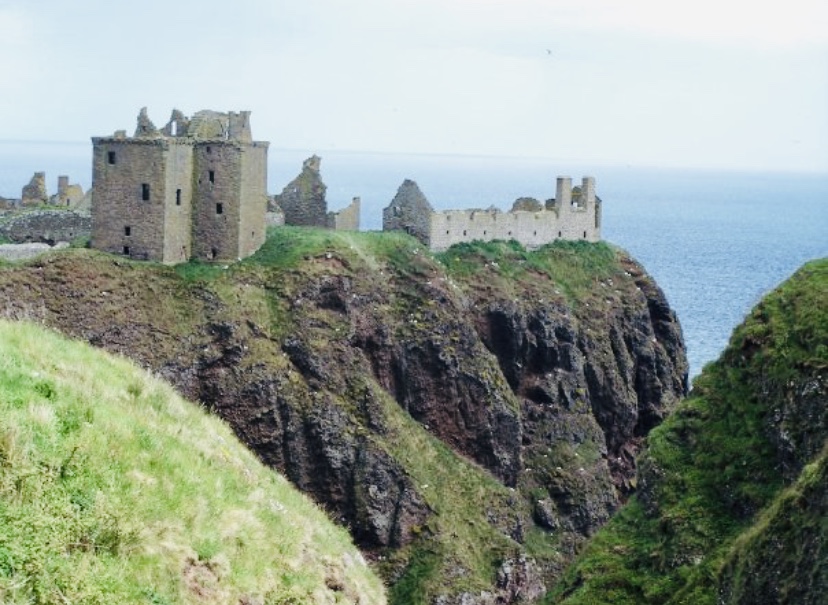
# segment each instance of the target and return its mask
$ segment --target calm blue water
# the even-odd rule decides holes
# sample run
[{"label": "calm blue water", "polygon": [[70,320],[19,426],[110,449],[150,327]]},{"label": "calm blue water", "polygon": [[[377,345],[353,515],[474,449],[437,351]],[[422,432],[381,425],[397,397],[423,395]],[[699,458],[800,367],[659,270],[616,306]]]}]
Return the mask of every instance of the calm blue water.
[{"label": "calm blue water", "polygon": [[[597,193],[604,201],[603,238],[630,251],[658,281],[682,321],[693,376],[722,351],[732,330],[759,299],[807,260],[828,256],[828,174],[812,175],[690,171],[613,167],[525,159],[355,153],[332,151],[321,152],[323,179],[328,186],[329,209],[345,207],[355,195],[362,198],[362,229],[381,229],[381,209],[389,203],[403,179],[413,178],[437,209],[497,206],[507,210],[515,198],[526,195],[543,199],[554,196],[555,176],[566,173],[576,180],[587,174],[597,177]],[[56,189],[57,174],[67,174],[86,189],[90,183],[91,144],[85,143],[0,143],[0,196],[18,197],[34,171],[46,170],[50,193]],[[269,191],[276,194],[300,171],[302,162],[312,152],[270,149]]]}]

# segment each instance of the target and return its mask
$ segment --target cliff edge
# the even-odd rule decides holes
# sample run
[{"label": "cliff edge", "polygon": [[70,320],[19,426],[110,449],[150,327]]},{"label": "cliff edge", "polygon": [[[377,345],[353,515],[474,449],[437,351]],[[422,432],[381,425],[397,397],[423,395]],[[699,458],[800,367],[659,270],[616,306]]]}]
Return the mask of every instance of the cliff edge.
[{"label": "cliff edge", "polygon": [[687,364],[679,325],[657,285],[632,258],[605,244],[560,242],[530,253],[514,243],[465,244],[435,257],[407,234],[349,233],[285,227],[271,230],[265,245],[251,258],[230,266],[189,263],[173,268],[134,262],[89,250],[68,250],[21,265],[0,267],[0,307],[4,316],[38,321],[139,362],[224,418],[261,460],[279,470],[344,525],[387,582],[392,603],[531,603],[541,598],[589,536],[602,526],[635,489],[635,458],[643,439],[686,394]]},{"label": "cliff edge", "polygon": [[826,469],[828,446],[828,304],[828,258],[809,263],[761,301],[734,331],[729,344],[717,362],[707,366],[695,382],[691,396],[649,436],[639,462],[639,490],[633,499],[594,539],[557,588],[551,602],[568,604],[708,605],[821,605],[828,593],[828,557],[823,546],[828,538],[828,489]]}]

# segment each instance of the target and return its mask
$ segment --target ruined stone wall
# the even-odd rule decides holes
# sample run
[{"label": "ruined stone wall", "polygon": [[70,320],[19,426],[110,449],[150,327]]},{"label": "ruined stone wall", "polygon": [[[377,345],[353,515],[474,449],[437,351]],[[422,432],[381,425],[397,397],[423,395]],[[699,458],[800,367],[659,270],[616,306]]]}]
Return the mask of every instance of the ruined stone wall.
[{"label": "ruined stone wall", "polygon": [[352,203],[348,206],[337,212],[328,212],[328,227],[335,230],[352,231],[358,231],[360,225],[361,199],[358,197],[354,197]]},{"label": "ruined stone wall", "polygon": [[23,205],[34,205],[47,203],[49,199],[45,177],[45,172],[35,172],[29,183],[22,188],[21,197]]},{"label": "ruined stone wall", "polygon": [[286,225],[328,227],[326,193],[326,187],[321,178],[320,172],[321,158],[315,155],[304,161],[301,173],[282,190],[281,194],[277,195],[275,201],[283,211]]},{"label": "ruined stone wall", "polygon": [[164,249],[162,262],[169,263],[186,262],[191,257],[192,249],[193,166],[193,146],[187,141],[175,139],[169,141],[169,148],[166,158],[166,179],[164,195]]},{"label": "ruined stone wall", "polygon": [[164,242],[166,185],[166,155],[169,145],[167,140],[160,138],[129,139],[128,138],[93,138],[92,246],[97,249],[138,259],[162,261],[164,257]]},{"label": "ruined stone wall", "polygon": [[39,210],[24,213],[9,219],[0,224],[0,237],[7,239],[14,243],[37,242],[52,244],[59,242],[69,242],[80,237],[88,237],[91,233],[92,224],[91,217],[67,210]]},{"label": "ruined stone wall", "polygon": [[595,241],[600,241],[600,204],[595,195],[595,185],[593,177],[584,177],[579,196],[573,198],[570,177],[559,177],[556,202],[546,210],[536,212],[522,211],[502,212],[495,210],[457,210],[430,213],[429,217],[428,244],[432,251],[442,251],[457,243],[473,241],[516,240],[529,249],[537,248],[557,239]]},{"label": "ruined stone wall", "polygon": [[267,206],[267,158],[268,142],[253,142],[242,147],[243,152],[241,156],[241,182],[238,247],[237,258],[243,258],[255,253],[264,242],[266,237],[266,222],[265,217]]},{"label": "ruined stone wall", "polygon": [[471,211],[452,211],[432,213],[430,224],[430,248],[435,251],[442,251],[456,243],[474,241],[515,240],[530,249],[539,247],[557,238],[558,217],[554,211],[529,212],[525,211],[508,212],[473,210]]},{"label": "ruined stone wall", "polygon": [[432,233],[439,232],[434,230],[431,223],[433,212],[433,208],[414,181],[406,179],[400,187],[391,203],[383,211],[383,230],[398,230],[407,232],[417,238],[425,245],[430,246],[430,240]]},{"label": "ruined stone wall", "polygon": [[77,184],[69,184],[69,176],[63,175],[58,176],[58,187],[57,194],[50,199],[51,203],[62,206],[71,207],[75,207],[83,200],[84,196],[83,188]]}]

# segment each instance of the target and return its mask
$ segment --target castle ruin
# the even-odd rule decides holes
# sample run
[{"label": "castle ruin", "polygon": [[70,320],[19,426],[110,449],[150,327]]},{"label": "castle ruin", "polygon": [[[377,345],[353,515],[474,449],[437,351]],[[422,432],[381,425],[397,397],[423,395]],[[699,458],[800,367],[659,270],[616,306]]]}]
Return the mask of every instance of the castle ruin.
[{"label": "castle ruin", "polygon": [[155,128],[144,107],[139,113],[135,135],[129,138],[123,130],[107,137],[93,137],[92,224],[91,247],[132,258],[174,264],[192,259],[233,261],[253,254],[265,241],[266,183],[268,142],[252,141],[248,111],[221,113],[207,110],[198,112],[191,118],[174,109],[170,119],[162,129]]},{"label": "castle ruin", "polygon": [[361,199],[355,196],[349,205],[339,211],[329,211],[326,196],[327,187],[321,179],[321,157],[314,155],[303,162],[302,170],[298,176],[285,186],[281,193],[273,197],[273,210],[278,209],[284,214],[283,225],[308,226],[340,230],[359,230],[361,206]]},{"label": "castle ruin", "polygon": [[535,249],[558,239],[596,242],[601,239],[601,200],[595,195],[595,181],[593,177],[583,177],[581,186],[573,188],[571,177],[557,177],[556,198],[535,206],[523,198],[519,199],[511,211],[503,213],[500,209],[434,211],[431,205],[413,181],[407,180],[401,185],[394,199],[383,211],[383,230],[403,230],[415,236],[432,251],[441,252],[458,243],[471,241],[516,240],[528,249]]}]

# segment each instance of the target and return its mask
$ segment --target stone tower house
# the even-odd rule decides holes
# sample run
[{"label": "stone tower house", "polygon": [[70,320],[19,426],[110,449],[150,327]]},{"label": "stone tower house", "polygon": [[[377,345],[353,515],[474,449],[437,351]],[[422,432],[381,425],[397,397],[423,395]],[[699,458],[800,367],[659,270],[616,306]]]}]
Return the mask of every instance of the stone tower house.
[{"label": "stone tower house", "polygon": [[192,259],[233,261],[253,254],[265,241],[267,142],[252,141],[248,112],[230,113],[200,111],[190,119],[175,109],[166,126],[159,131],[150,120],[144,107],[139,114],[135,135],[129,138],[122,130],[109,137],[93,137],[92,230],[92,247],[125,256],[174,264]]}]

